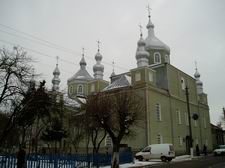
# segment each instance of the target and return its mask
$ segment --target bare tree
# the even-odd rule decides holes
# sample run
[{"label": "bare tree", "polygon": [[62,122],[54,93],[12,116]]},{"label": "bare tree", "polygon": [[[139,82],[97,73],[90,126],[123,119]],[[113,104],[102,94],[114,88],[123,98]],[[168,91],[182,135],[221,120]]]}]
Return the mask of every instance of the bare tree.
[{"label": "bare tree", "polygon": [[110,92],[103,92],[92,95],[87,98],[86,111],[87,115],[92,116],[92,121],[97,122],[100,127],[106,131],[111,138],[113,144],[112,167],[115,168],[119,168],[119,153],[120,143],[124,137],[129,135],[133,131],[131,126],[138,126],[139,121],[143,119],[143,107],[142,100],[131,88],[127,88],[127,89]]},{"label": "bare tree", "polygon": [[12,122],[14,117],[16,113],[20,107],[20,103],[26,93],[29,81],[31,79],[32,73],[32,66],[29,64],[33,61],[32,60],[23,49],[18,47],[14,47],[12,51],[7,50],[3,48],[4,49],[0,49],[0,108],[4,110],[1,111],[7,111],[9,116],[8,122],[6,124],[0,136],[0,143],[1,145],[4,138],[9,132],[9,128],[12,128]]}]

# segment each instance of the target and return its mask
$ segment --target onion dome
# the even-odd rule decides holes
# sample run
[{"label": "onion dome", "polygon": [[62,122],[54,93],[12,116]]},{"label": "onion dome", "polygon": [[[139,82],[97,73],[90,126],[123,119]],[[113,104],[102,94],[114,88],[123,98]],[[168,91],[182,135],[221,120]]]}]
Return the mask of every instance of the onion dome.
[{"label": "onion dome", "polygon": [[94,77],[96,79],[103,79],[104,66],[101,64],[102,56],[100,53],[100,52],[99,48],[95,56],[96,63],[93,67]]},{"label": "onion dome", "polygon": [[197,69],[196,67],[196,71],[194,75],[194,77],[197,78],[195,79],[200,78],[200,74]]},{"label": "onion dome", "polygon": [[203,83],[200,79],[200,74],[197,69],[197,66],[196,69],[194,76],[196,80],[197,93],[199,94],[203,93]]},{"label": "onion dome", "polygon": [[156,37],[154,31],[154,24],[152,23],[150,18],[152,17],[149,14],[149,21],[146,27],[148,30],[148,36],[145,40],[146,44],[146,50],[148,51],[152,49],[157,49],[166,50],[169,54],[170,52],[170,48]]},{"label": "onion dome", "polygon": [[145,46],[146,44],[142,36],[142,32],[140,35],[140,38],[137,44],[136,56],[137,64],[138,67],[147,66],[148,66],[149,62],[148,60],[149,58],[149,53],[145,50]]},{"label": "onion dome", "polygon": [[67,82],[72,82],[77,80],[82,81],[80,80],[84,81],[88,81],[92,80],[92,77],[91,76],[86,69],[86,64],[87,66],[84,56],[84,54],[82,54],[82,57],[80,63],[80,69],[75,73],[77,74],[75,74],[70,78],[69,78]]},{"label": "onion dome", "polygon": [[53,72],[54,78],[53,76],[52,83],[53,84],[52,89],[54,91],[59,91],[59,85],[60,81],[59,77],[60,73],[58,66],[58,64],[56,64],[56,67],[54,71]]},{"label": "onion dome", "polygon": [[80,62],[80,65],[81,69],[86,69],[86,64],[87,66],[85,59],[84,58],[84,54],[82,54],[82,58]]}]

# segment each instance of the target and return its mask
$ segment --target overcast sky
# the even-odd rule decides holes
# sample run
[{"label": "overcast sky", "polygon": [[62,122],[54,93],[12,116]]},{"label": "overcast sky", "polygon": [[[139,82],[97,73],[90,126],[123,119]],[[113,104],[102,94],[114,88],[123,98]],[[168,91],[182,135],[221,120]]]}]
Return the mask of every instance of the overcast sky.
[{"label": "overcast sky", "polygon": [[79,68],[79,62],[81,58],[82,48],[85,47],[85,56],[89,73],[93,75],[92,67],[95,63],[94,57],[97,51],[97,40],[101,40],[100,51],[103,56],[103,63],[105,67],[104,79],[107,80],[112,72],[112,61],[115,60],[115,73],[127,72],[128,70],[136,67],[136,63],[135,54],[140,32],[138,25],[142,24],[144,37],[148,36],[146,27],[148,20],[148,12],[146,7],[149,4],[151,8],[151,19],[155,26],[155,33],[158,38],[169,46],[171,50],[171,64],[190,75],[193,76],[195,70],[195,66],[194,62],[197,61],[198,67],[204,86],[204,90],[208,95],[211,119],[213,123],[218,122],[222,112],[222,107],[225,106],[225,79],[224,75],[225,71],[225,0],[114,0],[0,0],[0,45],[10,49],[12,43],[24,47],[27,51],[36,61],[34,64],[36,73],[41,73],[43,78],[47,81],[48,88],[51,88],[52,73],[55,67],[57,54],[60,58],[59,63],[61,83],[59,88],[64,89],[67,87],[67,79],[73,75]]}]

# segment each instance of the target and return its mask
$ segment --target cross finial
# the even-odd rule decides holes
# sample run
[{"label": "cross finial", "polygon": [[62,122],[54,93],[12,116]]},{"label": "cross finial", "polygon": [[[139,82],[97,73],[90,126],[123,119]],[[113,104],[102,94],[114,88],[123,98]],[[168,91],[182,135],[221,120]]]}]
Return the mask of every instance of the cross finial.
[{"label": "cross finial", "polygon": [[58,65],[59,57],[60,56],[56,56],[57,65]]},{"label": "cross finial", "polygon": [[85,50],[83,46],[82,48],[82,56],[84,56],[84,50]]},{"label": "cross finial", "polygon": [[142,25],[140,24],[139,26],[140,30],[140,34],[142,38]]},{"label": "cross finial", "polygon": [[98,49],[98,53],[100,50],[100,42],[101,44],[100,40],[97,41]]},{"label": "cross finial", "polygon": [[149,5],[149,3],[147,7],[148,12],[148,16],[150,19],[150,10],[152,10]]},{"label": "cross finial", "polygon": [[113,71],[114,73],[114,69],[115,63],[113,59],[112,63],[113,69]]},{"label": "cross finial", "polygon": [[197,70],[197,61],[195,61],[195,70]]}]

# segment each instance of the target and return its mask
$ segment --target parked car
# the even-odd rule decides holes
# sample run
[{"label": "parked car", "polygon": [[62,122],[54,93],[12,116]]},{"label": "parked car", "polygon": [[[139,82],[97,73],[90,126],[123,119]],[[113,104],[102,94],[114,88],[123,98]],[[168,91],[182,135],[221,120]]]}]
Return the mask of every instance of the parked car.
[{"label": "parked car", "polygon": [[225,145],[219,145],[218,148],[216,148],[213,152],[215,156],[220,155],[225,155]]},{"label": "parked car", "polygon": [[164,162],[167,161],[171,161],[174,157],[175,159],[175,152],[172,144],[152,144],[146,147],[142,150],[140,152],[136,153],[135,158],[139,160],[140,161],[145,160],[156,159],[160,159]]}]

